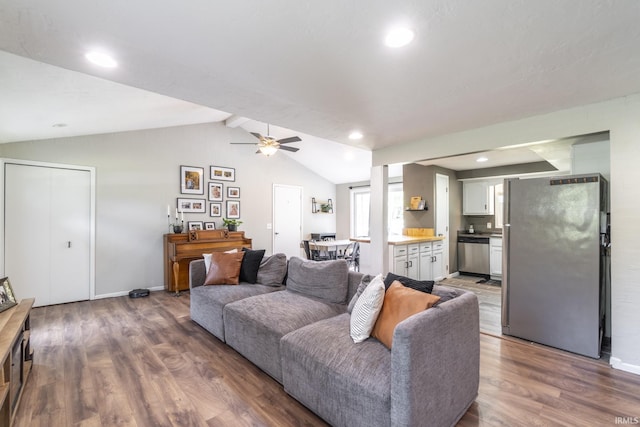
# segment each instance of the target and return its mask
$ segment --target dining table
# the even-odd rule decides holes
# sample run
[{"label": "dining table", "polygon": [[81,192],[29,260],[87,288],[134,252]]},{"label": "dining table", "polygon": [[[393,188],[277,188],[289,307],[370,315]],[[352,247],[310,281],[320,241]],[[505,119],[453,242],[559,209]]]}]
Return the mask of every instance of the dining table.
[{"label": "dining table", "polygon": [[310,247],[319,251],[328,253],[332,259],[336,259],[344,255],[344,253],[348,246],[354,242],[346,238],[339,240],[319,240],[310,242]]}]

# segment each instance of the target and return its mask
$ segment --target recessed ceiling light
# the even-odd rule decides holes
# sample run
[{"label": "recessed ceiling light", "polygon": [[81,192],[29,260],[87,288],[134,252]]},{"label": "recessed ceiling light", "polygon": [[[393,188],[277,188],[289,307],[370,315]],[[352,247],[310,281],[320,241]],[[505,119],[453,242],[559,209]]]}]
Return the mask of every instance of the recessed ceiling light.
[{"label": "recessed ceiling light", "polygon": [[349,139],[354,140],[358,140],[363,138],[363,134],[361,132],[357,131],[352,131],[349,135]]},{"label": "recessed ceiling light", "polygon": [[92,51],[85,54],[85,58],[92,63],[99,66],[107,68],[115,68],[118,64],[113,57],[105,53],[96,51]]},{"label": "recessed ceiling light", "polygon": [[476,161],[481,163],[484,162],[488,161],[489,159],[486,157],[483,156],[478,158],[477,157]]},{"label": "recessed ceiling light", "polygon": [[404,27],[396,27],[388,32],[385,38],[385,45],[389,47],[396,48],[402,47],[408,44],[413,40],[414,36],[414,32],[408,28]]}]

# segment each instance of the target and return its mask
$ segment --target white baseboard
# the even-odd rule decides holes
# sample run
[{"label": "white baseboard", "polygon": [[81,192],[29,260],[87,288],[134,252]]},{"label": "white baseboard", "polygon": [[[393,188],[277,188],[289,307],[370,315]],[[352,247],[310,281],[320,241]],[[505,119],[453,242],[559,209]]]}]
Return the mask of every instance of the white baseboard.
[{"label": "white baseboard", "polygon": [[[94,299],[100,299],[118,297],[123,296],[127,296],[129,293],[129,291],[121,291],[119,292],[111,293],[107,294],[95,295]],[[155,286],[157,287],[145,288],[150,290],[151,291],[157,291],[164,290],[164,286]]]},{"label": "white baseboard", "polygon": [[611,357],[610,359],[610,363],[613,368],[621,370],[635,374],[640,375],[640,366],[627,363],[624,362],[620,359],[615,357]]}]

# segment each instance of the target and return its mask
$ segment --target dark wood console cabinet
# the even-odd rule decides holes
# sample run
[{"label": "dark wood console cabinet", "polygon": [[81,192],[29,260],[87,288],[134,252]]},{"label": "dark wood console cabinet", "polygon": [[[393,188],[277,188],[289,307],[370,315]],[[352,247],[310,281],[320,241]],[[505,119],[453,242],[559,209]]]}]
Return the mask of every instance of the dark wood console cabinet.
[{"label": "dark wood console cabinet", "polygon": [[0,356],[2,363],[2,369],[0,373],[0,427],[7,427],[12,426],[21,396],[32,366],[33,352],[30,345],[30,312],[35,299],[24,299],[17,305],[5,311],[0,314]]},{"label": "dark wood console cabinet", "polygon": [[164,258],[164,289],[171,292],[177,292],[189,289],[188,265],[193,260],[201,258],[203,254],[218,251],[225,251],[235,249],[242,250],[243,247],[251,249],[251,239],[245,238],[244,231],[231,232],[225,230],[192,230],[186,233],[164,235],[164,248],[163,252]]}]

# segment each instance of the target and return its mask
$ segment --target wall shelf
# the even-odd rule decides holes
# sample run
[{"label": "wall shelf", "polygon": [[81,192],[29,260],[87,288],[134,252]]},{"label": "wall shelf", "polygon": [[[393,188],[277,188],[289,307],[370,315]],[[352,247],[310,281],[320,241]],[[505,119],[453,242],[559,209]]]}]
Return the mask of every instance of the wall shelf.
[{"label": "wall shelf", "polygon": [[327,201],[316,201],[316,197],[312,197],[312,213],[333,213],[333,206],[332,199],[327,199]]}]

